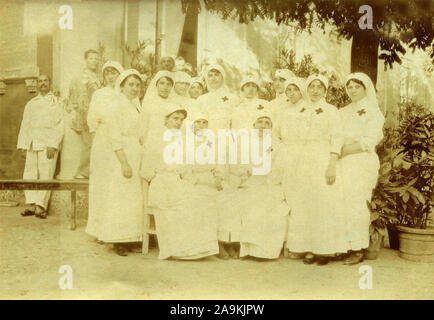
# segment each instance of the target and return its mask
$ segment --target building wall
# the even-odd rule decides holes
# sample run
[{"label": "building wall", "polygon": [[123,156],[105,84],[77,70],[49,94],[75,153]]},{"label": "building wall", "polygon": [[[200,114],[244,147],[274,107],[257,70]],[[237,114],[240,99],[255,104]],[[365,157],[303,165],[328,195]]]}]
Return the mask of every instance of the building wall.
[{"label": "building wall", "polygon": [[36,49],[37,41],[37,34],[24,34],[24,23],[23,25],[25,3],[21,0],[16,1],[4,0],[0,7],[0,59],[0,74],[4,79],[15,78],[24,78],[38,75],[37,62],[37,53]]}]

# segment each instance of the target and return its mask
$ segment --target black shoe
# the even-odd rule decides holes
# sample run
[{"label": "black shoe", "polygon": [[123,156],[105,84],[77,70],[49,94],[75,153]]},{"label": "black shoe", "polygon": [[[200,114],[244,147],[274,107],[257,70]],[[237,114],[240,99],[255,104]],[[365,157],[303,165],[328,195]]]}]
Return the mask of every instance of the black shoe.
[{"label": "black shoe", "polygon": [[127,250],[123,245],[119,244],[114,244],[114,249],[116,253],[120,256],[127,256],[128,254],[127,255]]},{"label": "black shoe", "polygon": [[31,216],[35,215],[35,211],[34,211],[27,209],[25,210],[21,213],[21,216],[25,217],[26,216]]},{"label": "black shoe", "polygon": [[317,258],[316,256],[316,261],[317,265],[327,265],[329,261],[329,258],[328,257],[324,257],[318,256]]},{"label": "black shoe", "polygon": [[363,261],[364,259],[364,255],[362,251],[353,251],[350,256],[344,260],[344,264],[347,265],[352,265],[357,264]]}]

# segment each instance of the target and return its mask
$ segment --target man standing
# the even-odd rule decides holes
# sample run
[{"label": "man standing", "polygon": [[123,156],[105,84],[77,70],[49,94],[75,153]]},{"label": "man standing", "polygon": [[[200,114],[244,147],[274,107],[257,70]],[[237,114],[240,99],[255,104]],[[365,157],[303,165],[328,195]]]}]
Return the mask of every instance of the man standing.
[{"label": "man standing", "polygon": [[92,141],[87,122],[87,116],[91,99],[94,92],[101,87],[101,85],[97,71],[99,63],[99,54],[94,50],[87,50],[84,55],[86,66],[79,75],[74,78],[71,82],[69,93],[68,109],[73,112],[72,119],[72,124],[71,128],[78,134],[80,135],[81,149],[80,156],[80,162],[76,174],[73,178],[80,179],[87,179],[89,175],[90,152]]},{"label": "man standing", "polygon": [[[17,149],[26,150],[26,161],[24,170],[23,179],[42,180],[52,179],[55,171],[59,147],[64,134],[64,130],[62,118],[62,108],[58,100],[50,90],[51,83],[48,75],[40,75],[37,81],[37,85],[39,94],[28,102],[25,107],[17,144]],[[44,190],[37,190],[33,191],[25,191],[26,205],[26,209],[22,214],[23,216],[34,215],[41,218],[46,218],[48,204],[51,192]]]}]

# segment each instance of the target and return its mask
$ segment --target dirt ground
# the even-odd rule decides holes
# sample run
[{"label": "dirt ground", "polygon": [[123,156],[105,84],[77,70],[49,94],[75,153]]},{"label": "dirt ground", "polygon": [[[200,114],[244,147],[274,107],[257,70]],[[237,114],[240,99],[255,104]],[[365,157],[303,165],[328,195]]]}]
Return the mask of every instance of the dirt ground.
[{"label": "dirt ground", "polygon": [[[282,258],[276,261],[233,260],[223,261],[213,257],[198,261],[172,261],[158,260],[158,251],[155,247],[148,255],[134,254],[127,257],[118,257],[108,245],[100,245],[84,232],[86,221],[81,221],[76,231],[68,231],[66,218],[49,216],[46,220],[20,216],[21,207],[0,208],[0,299],[7,299],[434,299],[434,264],[409,262],[399,257],[397,251],[383,248],[378,259],[354,266],[346,266],[337,261],[325,266],[305,265],[301,262]],[[372,289],[359,289],[359,268],[362,264],[372,267]],[[72,289],[59,289],[59,280],[63,275],[58,273],[62,265],[69,265],[72,269]]]}]

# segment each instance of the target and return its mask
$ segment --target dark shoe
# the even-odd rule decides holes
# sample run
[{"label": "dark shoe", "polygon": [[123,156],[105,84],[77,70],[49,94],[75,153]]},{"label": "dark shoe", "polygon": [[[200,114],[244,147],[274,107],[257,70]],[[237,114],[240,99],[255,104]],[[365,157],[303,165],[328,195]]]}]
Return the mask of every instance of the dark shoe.
[{"label": "dark shoe", "polygon": [[46,219],[48,215],[48,212],[46,211],[42,211],[44,212],[40,212],[38,215],[38,217],[42,219]]},{"label": "dark shoe", "polygon": [[344,260],[344,264],[347,265],[352,265],[357,264],[363,261],[364,257],[364,255],[362,251],[355,251],[351,253],[349,257]]},{"label": "dark shoe", "polygon": [[317,255],[316,260],[317,265],[327,265],[329,261],[329,257],[326,257],[318,256]]},{"label": "dark shoe", "polygon": [[114,249],[116,253],[120,256],[127,256],[127,249],[121,244],[114,244]]},{"label": "dark shoe", "polygon": [[316,257],[312,254],[307,254],[303,260],[303,263],[306,264],[313,264],[315,261]]},{"label": "dark shoe", "polygon": [[142,243],[131,243],[126,246],[126,247],[129,252],[136,253],[142,253]]},{"label": "dark shoe", "polygon": [[347,258],[348,258],[349,254],[347,253],[336,253],[335,256],[330,258],[330,261],[341,261]]},{"label": "dark shoe", "polygon": [[27,209],[25,210],[21,213],[21,216],[25,217],[26,216],[31,216],[35,215],[35,212],[31,210]]},{"label": "dark shoe", "polygon": [[227,250],[231,258],[235,259],[239,259],[240,253],[239,245],[235,244],[229,244],[228,246],[228,250]]},{"label": "dark shoe", "polygon": [[35,216],[42,219],[46,219],[48,214],[48,212],[42,207],[38,205],[37,206],[35,213]]},{"label": "dark shoe", "polygon": [[230,259],[230,256],[226,249],[224,244],[220,242],[218,243],[219,247],[219,255],[218,253],[217,257],[223,260],[227,260]]}]

